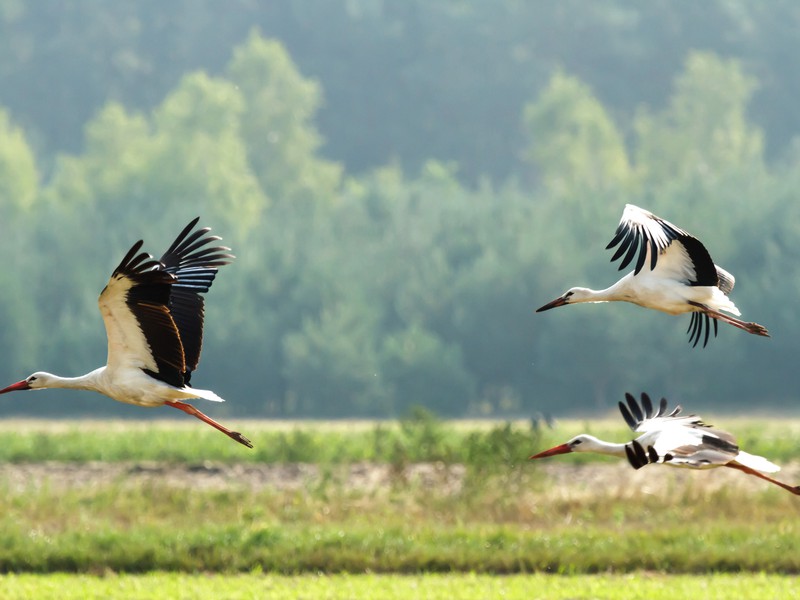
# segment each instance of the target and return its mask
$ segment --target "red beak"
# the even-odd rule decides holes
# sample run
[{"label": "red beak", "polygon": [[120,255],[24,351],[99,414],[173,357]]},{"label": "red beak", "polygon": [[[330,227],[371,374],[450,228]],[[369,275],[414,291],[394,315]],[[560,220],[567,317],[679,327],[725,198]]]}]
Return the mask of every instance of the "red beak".
[{"label": "red beak", "polygon": [[530,460],[548,457],[572,452],[571,447],[566,443],[560,445],[531,456],[529,457],[529,461]]},{"label": "red beak", "polygon": [[568,303],[564,296],[560,296],[560,297],[539,308],[534,312],[542,312],[554,308],[566,305]]},{"label": "red beak", "polygon": [[0,394],[7,393],[7,392],[23,390],[27,390],[31,389],[27,381],[28,380],[22,380],[7,387],[1,390],[0,389]]}]

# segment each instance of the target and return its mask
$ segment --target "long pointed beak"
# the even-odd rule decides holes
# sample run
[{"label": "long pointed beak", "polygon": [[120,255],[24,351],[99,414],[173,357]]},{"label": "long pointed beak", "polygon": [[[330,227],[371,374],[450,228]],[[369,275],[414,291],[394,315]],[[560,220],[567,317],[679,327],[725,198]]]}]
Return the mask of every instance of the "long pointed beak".
[{"label": "long pointed beak", "polygon": [[572,452],[571,447],[566,443],[560,445],[531,456],[529,457],[529,461],[530,460],[548,457]]},{"label": "long pointed beak", "polygon": [[28,380],[22,380],[7,387],[1,390],[0,389],[0,394],[2,394],[13,391],[26,390],[31,389],[27,381]]},{"label": "long pointed beak", "polygon": [[561,296],[537,309],[535,312],[542,312],[548,310],[568,304],[568,302],[564,296]]}]

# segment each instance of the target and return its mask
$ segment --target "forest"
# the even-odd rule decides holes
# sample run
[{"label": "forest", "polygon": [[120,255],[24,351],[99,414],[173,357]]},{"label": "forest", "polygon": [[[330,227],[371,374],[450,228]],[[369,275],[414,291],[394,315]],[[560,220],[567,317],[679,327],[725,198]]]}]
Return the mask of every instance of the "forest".
[{"label": "forest", "polygon": [[[0,0],[0,252],[0,384],[12,383],[39,369],[75,376],[105,363],[105,334],[95,300],[111,272],[135,240],[157,257],[195,215],[229,246],[238,259],[221,270],[206,299],[205,352],[192,384],[214,390],[229,402],[214,411],[244,417],[398,417],[419,406],[445,417],[536,418],[610,411],[625,392],[647,391],[693,407],[798,414],[797,385],[793,378],[800,325],[795,303],[800,285],[800,132],[799,5],[793,2],[576,0],[519,2],[338,0],[261,3],[243,0],[105,2]],[[619,276],[607,250],[626,202],[645,207],[701,238],[717,263],[738,278],[731,296],[746,319],[768,327],[771,339],[758,338],[724,325],[705,349],[688,345],[689,317],[674,317],[628,305],[583,305],[537,314],[533,311],[574,285],[605,288]],[[0,397],[0,414],[17,415],[158,416],[87,393],[49,391]]]}]

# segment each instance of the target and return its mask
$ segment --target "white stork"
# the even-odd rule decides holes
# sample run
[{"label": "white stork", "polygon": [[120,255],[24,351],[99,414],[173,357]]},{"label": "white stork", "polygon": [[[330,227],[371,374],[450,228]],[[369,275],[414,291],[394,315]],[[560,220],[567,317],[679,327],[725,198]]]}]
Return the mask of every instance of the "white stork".
[{"label": "white stork", "polygon": [[[726,295],[732,291],[735,281],[733,275],[716,265],[701,242],[683,230],[647,211],[627,203],[615,235],[606,248],[619,247],[611,259],[615,261],[624,255],[618,270],[624,269],[637,257],[634,270],[606,289],[594,290],[582,287],[574,287],[535,312],[540,312],[564,305],[583,302],[625,301],[675,315],[690,312],[692,315],[688,331],[695,347],[705,331],[703,347],[708,342],[712,319],[716,337],[718,320],[728,323],[755,335],[770,337],[767,329],[756,323],[742,321],[721,311],[740,316],[740,311]],[[650,269],[644,269],[646,262]]]},{"label": "white stork", "polygon": [[641,407],[632,395],[626,393],[627,406],[619,401],[619,407],[623,417],[632,430],[642,435],[626,444],[605,442],[587,434],[578,435],[565,443],[534,455],[529,459],[536,459],[573,452],[591,452],[624,458],[636,469],[652,463],[695,469],[706,469],[725,466],[753,475],[777,485],[800,496],[800,486],[791,486],[776,480],[764,474],[778,472],[780,468],[765,458],[741,451],[730,433],[705,425],[697,415],[680,416],[680,405],[667,414],[667,401],[662,398],[656,412],[647,394],[641,394]]},{"label": "white stork", "polygon": [[192,373],[198,365],[202,344],[204,305],[202,294],[208,291],[220,266],[228,264],[234,258],[226,247],[206,245],[221,238],[208,234],[209,228],[194,229],[199,217],[188,224],[158,262],[149,254],[140,251],[143,241],[135,243],[112,274],[98,301],[108,339],[107,365],[78,377],[62,377],[45,372],[35,372],[26,379],[0,390],[0,394],[12,391],[51,388],[64,388],[96,391],[118,401],[145,407],[170,406],[204,421],[243,445],[252,448],[252,443],[244,436],[221,425],[184,400],[201,399],[223,402],[213,391],[192,388],[189,384]]}]

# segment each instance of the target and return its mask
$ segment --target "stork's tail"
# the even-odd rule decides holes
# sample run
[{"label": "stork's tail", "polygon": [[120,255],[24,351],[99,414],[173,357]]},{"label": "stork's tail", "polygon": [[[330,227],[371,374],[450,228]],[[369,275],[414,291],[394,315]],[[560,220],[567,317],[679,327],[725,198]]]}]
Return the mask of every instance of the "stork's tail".
[{"label": "stork's tail", "polygon": [[224,402],[225,400],[212,391],[208,390],[192,388],[193,387],[185,387],[181,391],[185,394],[181,397],[188,400],[195,399],[202,399],[215,402]]},{"label": "stork's tail", "polygon": [[763,473],[774,473],[780,471],[780,467],[763,457],[740,451],[735,460],[742,465]]},{"label": "stork's tail", "polygon": [[741,312],[731,299],[720,289],[715,287],[711,287],[712,298],[709,303],[710,307],[718,310],[725,311],[736,316],[741,316]]},{"label": "stork's tail", "polygon": [[733,275],[717,265],[715,265],[716,270],[718,278],[718,283],[717,287],[726,295],[730,293],[733,289],[735,284],[735,279]]}]

